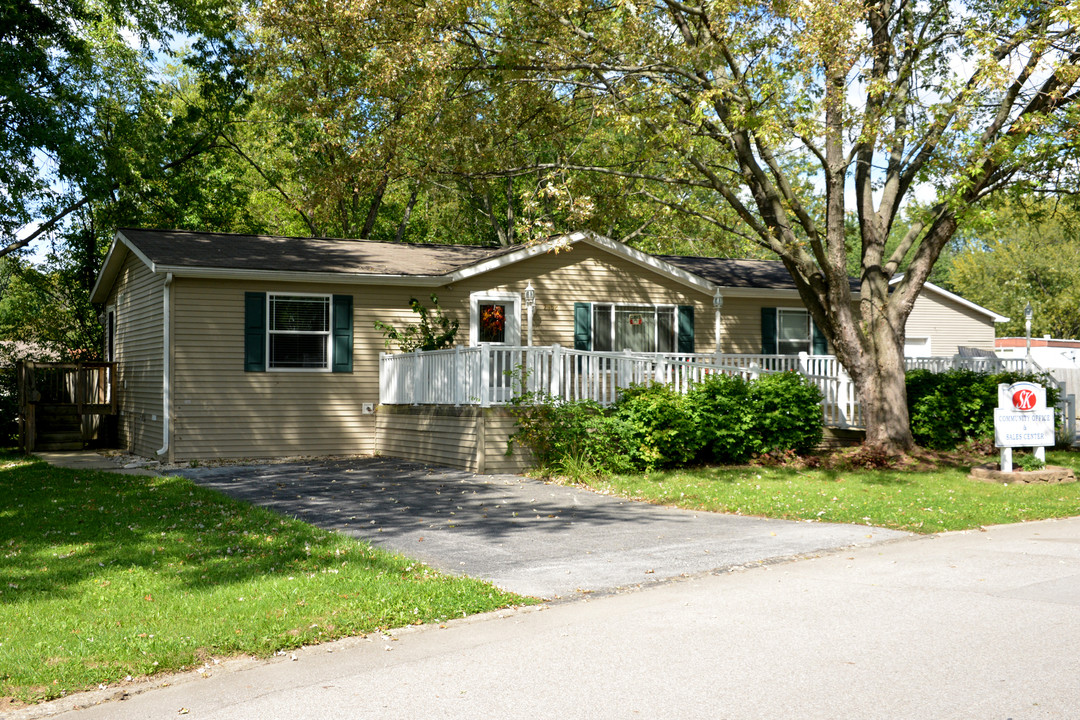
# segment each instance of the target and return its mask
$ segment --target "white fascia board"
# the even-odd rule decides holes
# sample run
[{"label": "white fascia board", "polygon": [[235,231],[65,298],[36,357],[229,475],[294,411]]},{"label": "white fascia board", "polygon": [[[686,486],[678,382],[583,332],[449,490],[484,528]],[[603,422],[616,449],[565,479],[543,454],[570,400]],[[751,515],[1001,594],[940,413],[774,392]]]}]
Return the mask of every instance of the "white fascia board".
[{"label": "white fascia board", "polygon": [[618,242],[591,232],[577,232],[533,245],[487,260],[475,264],[449,274],[447,282],[455,282],[493,271],[548,252],[554,248],[584,242],[625,258],[638,265],[670,278],[682,284],[707,294],[712,294],[717,286],[711,282],[646,253],[636,250]]},{"label": "white fascia board", "polygon": [[718,286],[723,296],[728,297],[775,298],[795,298],[801,301],[801,297],[796,289],[743,288],[745,287],[734,287]]},{"label": "white fascia board", "polygon": [[177,277],[203,279],[253,280],[271,282],[304,282],[329,284],[376,285],[409,285],[421,287],[439,287],[449,283],[448,276],[345,273],[327,273],[296,271],[253,270],[224,268],[195,268],[187,266],[172,266],[156,265],[151,267],[155,273],[172,273]]},{"label": "white fascia board", "polygon": [[[928,289],[956,303],[992,318],[993,322],[998,323],[1007,322],[1011,319],[1007,316],[1003,316],[947,290],[928,281],[924,282],[924,289]],[[890,281],[890,285],[896,284],[903,279],[904,275],[897,275]]]},{"label": "white fascia board", "polygon": [[519,249],[491,259],[481,261],[474,264],[447,274],[446,279],[447,284],[471,278],[481,274],[493,271],[548,252],[557,245],[564,245],[576,243],[586,238],[584,233],[578,232],[532,245],[528,245]]},{"label": "white fascia board", "polygon": [[134,252],[139,259],[153,272],[153,264],[139,251],[135,248],[121,232],[117,231],[91,292],[90,298],[92,303],[100,303],[104,301],[112,284],[118,274],[124,260],[129,252]]}]

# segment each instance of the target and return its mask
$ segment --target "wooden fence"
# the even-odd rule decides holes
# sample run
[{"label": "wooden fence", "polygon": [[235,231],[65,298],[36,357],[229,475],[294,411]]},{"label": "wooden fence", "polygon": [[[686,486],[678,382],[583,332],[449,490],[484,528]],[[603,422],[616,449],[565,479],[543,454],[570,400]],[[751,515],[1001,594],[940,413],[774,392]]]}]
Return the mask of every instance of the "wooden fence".
[{"label": "wooden fence", "polygon": [[17,373],[20,413],[20,445],[24,451],[81,449],[93,441],[103,438],[109,424],[103,419],[117,414],[116,375],[116,363],[92,362],[68,363],[39,363],[24,361],[17,364]]}]

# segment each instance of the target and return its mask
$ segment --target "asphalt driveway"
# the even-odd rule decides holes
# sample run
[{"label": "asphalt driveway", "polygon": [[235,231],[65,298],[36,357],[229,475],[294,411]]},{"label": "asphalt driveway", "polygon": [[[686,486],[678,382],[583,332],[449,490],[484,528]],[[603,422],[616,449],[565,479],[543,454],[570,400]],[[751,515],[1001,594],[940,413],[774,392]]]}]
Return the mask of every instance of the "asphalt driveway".
[{"label": "asphalt driveway", "polygon": [[511,475],[478,475],[441,467],[430,467],[388,458],[352,458],[278,464],[193,468],[174,471],[204,486],[324,528],[339,531],[419,559],[443,571],[487,579],[510,591],[550,599],[588,592],[611,591],[680,576],[703,573],[905,537],[906,533],[864,526],[772,520],[666,508]]}]

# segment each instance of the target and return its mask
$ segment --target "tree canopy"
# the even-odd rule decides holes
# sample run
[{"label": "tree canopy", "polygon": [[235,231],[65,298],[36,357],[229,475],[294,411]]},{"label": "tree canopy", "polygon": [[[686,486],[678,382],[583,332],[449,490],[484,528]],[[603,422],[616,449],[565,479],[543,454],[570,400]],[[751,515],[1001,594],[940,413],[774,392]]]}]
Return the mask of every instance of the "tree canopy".
[{"label": "tree canopy", "polygon": [[[463,27],[461,40],[473,49],[477,66],[500,69],[509,80],[523,76],[561,89],[560,99],[584,117],[602,118],[643,152],[633,157],[596,154],[588,162],[562,157],[550,167],[572,172],[614,176],[643,189],[654,202],[708,220],[759,245],[785,262],[808,309],[858,386],[870,442],[893,450],[911,447],[903,383],[904,326],[916,297],[969,208],[1005,187],[1019,185],[1050,187],[1072,182],[1077,150],[1077,96],[1080,9],[1072,2],[909,2],[905,0],[757,2],[523,0],[486,6]],[[918,188],[932,195],[890,248],[887,244],[900,213]],[[848,210],[856,216],[859,259],[857,288],[848,280]],[[720,208],[734,212],[740,222],[732,225]]]},{"label": "tree canopy", "polygon": [[[329,235],[514,243],[562,230],[588,228],[652,249],[779,257],[790,272],[806,306],[858,387],[871,444],[900,451],[912,445],[903,386],[904,324],[940,257],[957,249],[957,283],[978,283],[958,232],[982,204],[1000,193],[1074,192],[1080,136],[1080,8],[1074,0],[645,0],[455,0],[420,4],[401,0],[236,3],[176,0],[153,6],[116,0],[11,0],[0,46],[17,84],[0,84],[0,99],[14,109],[0,136],[2,254],[21,247],[14,230],[36,219],[39,233],[62,227],[92,276],[94,238],[121,223]],[[169,73],[153,62],[151,50],[173,31],[196,38],[192,51]]]}]

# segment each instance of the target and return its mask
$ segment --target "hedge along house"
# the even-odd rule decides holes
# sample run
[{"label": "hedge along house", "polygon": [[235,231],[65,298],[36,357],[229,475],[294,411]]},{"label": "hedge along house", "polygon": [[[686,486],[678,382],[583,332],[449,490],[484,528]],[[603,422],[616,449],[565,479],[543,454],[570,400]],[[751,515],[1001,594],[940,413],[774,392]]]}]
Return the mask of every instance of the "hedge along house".
[{"label": "hedge along house", "polygon": [[[140,455],[178,461],[203,459],[382,453],[490,472],[520,468],[521,458],[506,458],[506,438],[513,430],[513,419],[500,409],[468,406],[421,409],[380,405],[379,358],[385,347],[376,319],[400,327],[416,322],[408,300],[436,294],[445,314],[460,320],[459,343],[520,346],[531,332],[533,344],[592,350],[630,350],[640,353],[820,353],[827,350],[779,262],[652,256],[591,233],[576,233],[536,245],[510,248],[422,245],[151,230],[120,229],[108,254],[91,298],[103,306],[107,359],[118,364],[120,446]],[[928,315],[946,332],[931,339],[936,351],[961,335],[957,327],[989,349],[993,347],[993,315],[944,298],[929,297]],[[528,314],[523,299],[535,296]]]}]

